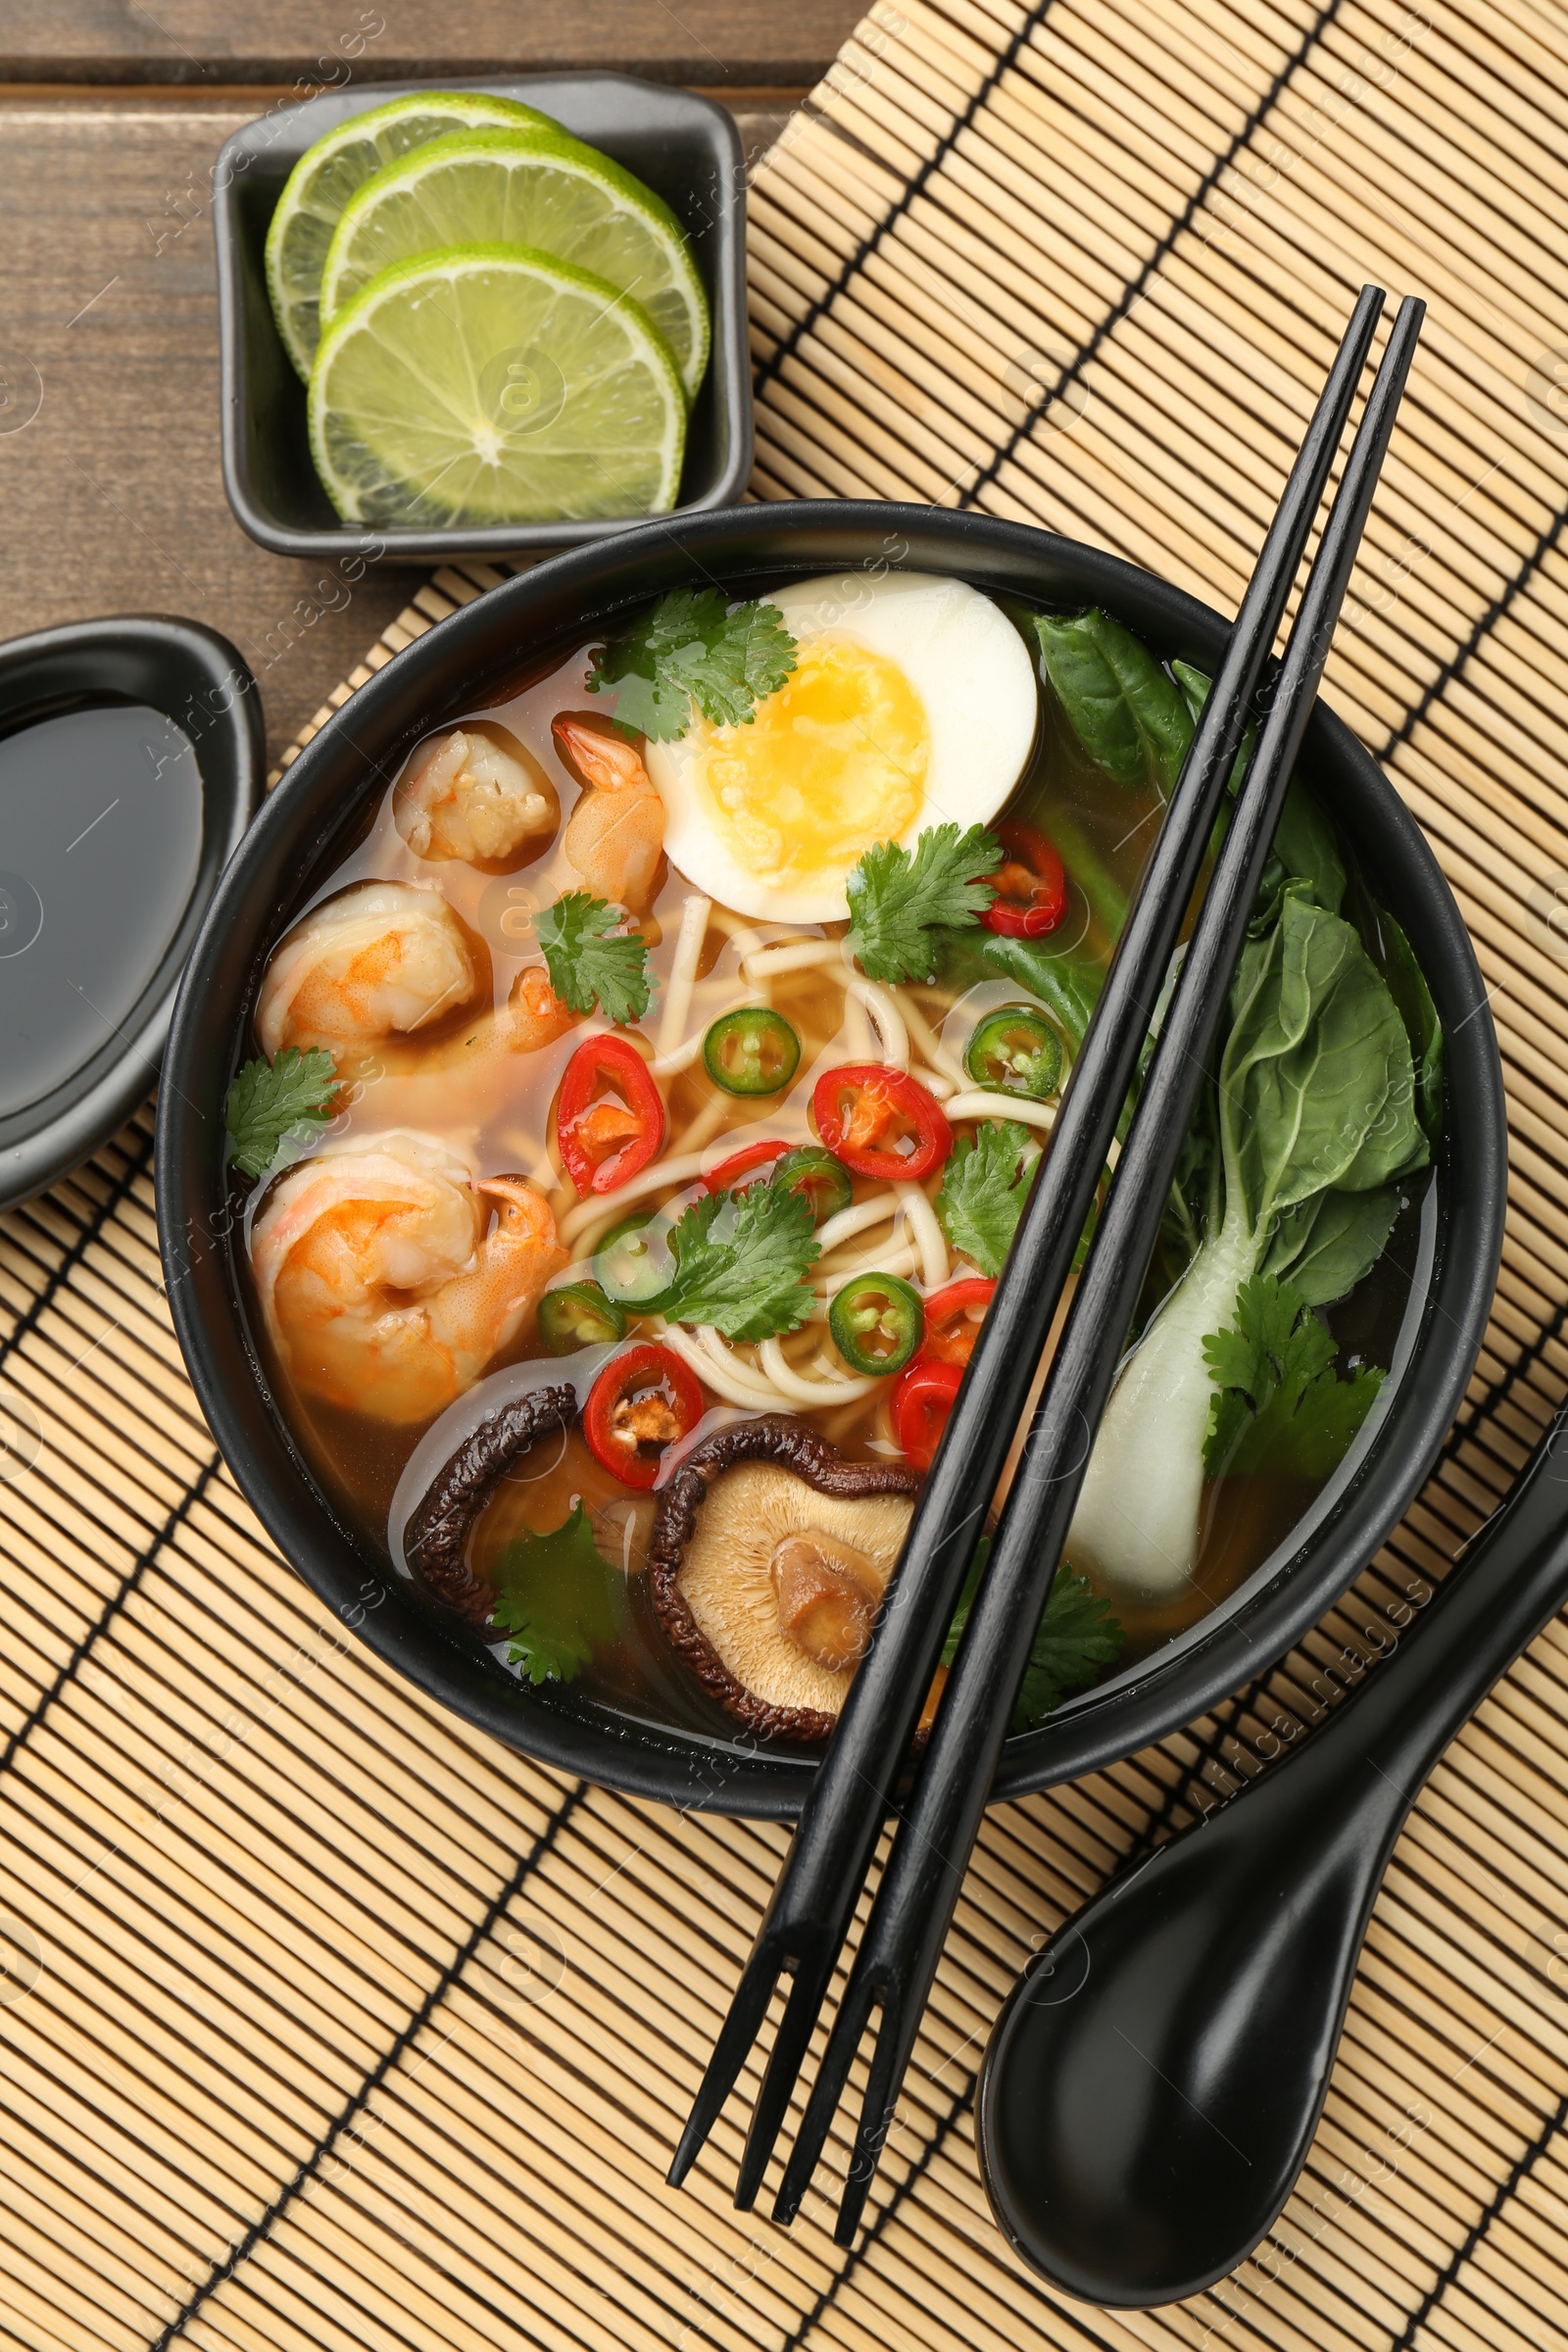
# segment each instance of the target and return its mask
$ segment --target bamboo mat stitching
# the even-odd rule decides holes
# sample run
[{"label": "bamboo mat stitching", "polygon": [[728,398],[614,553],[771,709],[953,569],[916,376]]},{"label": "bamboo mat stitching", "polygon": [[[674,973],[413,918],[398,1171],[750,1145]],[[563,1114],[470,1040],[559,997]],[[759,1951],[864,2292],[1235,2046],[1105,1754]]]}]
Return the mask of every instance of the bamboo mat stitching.
[{"label": "bamboo mat stitching", "polygon": [[150,1127],[138,1150],[48,1277],[47,1282],[15,1326],[0,1342],[0,1367],[33,1331],[133,1188],[136,1181],[147,1172],[153,1152],[153,1135]]},{"label": "bamboo mat stitching", "polygon": [[[786,2339],[779,2352],[800,2352],[864,2263],[868,2261],[905,2205],[930,2172],[963,2115],[972,2108],[978,2078],[978,2069],[968,2075],[905,2178],[898,2184],[792,2333]],[[1097,2352],[1114,2352],[1108,2341],[1090,2325],[1081,2307],[1057,2303],[1032,2280],[1025,2278],[1023,2284],[1060,2320],[1066,2322],[1080,2339],[1097,2347]]]},{"label": "bamboo mat stitching", "polygon": [[1225,149],[1220,153],[1116,302],[1061,370],[1054,387],[1039,397],[959,496],[958,505],[966,509],[975,505],[982,490],[992,485],[1061,395],[1079,380],[1114,328],[1128,316],[1237,158],[1253,139],[1301,65],[1345,5],[1345,0],[1327,1]]},{"label": "bamboo mat stitching", "polygon": [[1376,753],[1380,762],[1387,761],[1400,745],[1406,742],[1449,685],[1460,676],[1486,637],[1496,627],[1521,592],[1554,551],[1568,522],[1568,507],[1562,508],[1541,534],[1535,545],[1490,606],[1478,617],[1464,642],[1446,661]]},{"label": "bamboo mat stitching", "polygon": [[215,1450],[190,1487],[182,1494],[152,1540],[143,1547],[100,1613],[80,1637],[53,1680],[10,1737],[0,1757],[0,1777],[11,1767],[18,1752],[90,1657],[92,1650],[138,1589],[150,1569],[206,1494],[211,1483],[223,1467],[221,1455]]},{"label": "bamboo mat stitching", "polygon": [[875,253],[898,220],[911,208],[956,145],[962,132],[971,125],[1004,75],[1016,63],[1030,37],[1047,17],[1054,0],[1037,1],[963,108],[890,209],[852,252],[824,292],[809,303],[787,334],[754,371],[754,393],[759,396]]},{"label": "bamboo mat stitching", "polygon": [[1467,1402],[1446,1442],[1440,1460],[1452,1460],[1466,1444],[1474,1442],[1485,1443],[1493,1414],[1537,1369],[1549,1347],[1559,1340],[1568,1324],[1568,1300],[1563,1302],[1512,1363],[1487,1386],[1480,1396]]},{"label": "bamboo mat stitching", "polygon": [[1568,2093],[1564,2094],[1545,2126],[1513,2166],[1413,2313],[1389,2352],[1412,2352],[1416,2336],[1487,2237],[1495,2221],[1517,2193],[1568,2118]]},{"label": "bamboo mat stitching", "polygon": [[517,1894],[547,1857],[588,1793],[588,1785],[580,1780],[564,1796],[390,2045],[320,2136],[294,2175],[156,2339],[150,2352],[164,2352],[270,2232],[426,2025]]},{"label": "bamboo mat stitching", "polygon": [[972,2099],[976,2077],[968,2076],[906,2177],[899,2182],[843,2262],[780,2348],[780,2352],[798,2352],[881,2239],[906,2201],[928,2171],[959,2118]]}]

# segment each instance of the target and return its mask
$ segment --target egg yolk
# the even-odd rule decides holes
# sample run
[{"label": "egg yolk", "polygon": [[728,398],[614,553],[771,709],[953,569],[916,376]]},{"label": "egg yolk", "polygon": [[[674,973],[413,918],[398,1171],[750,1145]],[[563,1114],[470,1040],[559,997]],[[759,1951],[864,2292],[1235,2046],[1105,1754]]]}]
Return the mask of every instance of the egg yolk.
[{"label": "egg yolk", "polygon": [[779,691],[760,702],[750,724],[710,730],[693,779],[710,821],[738,863],[757,876],[799,887],[824,875],[840,880],[873,843],[901,839],[921,811],[930,758],[930,732],[923,704],[902,669],[885,658],[846,638],[823,637],[801,647],[793,674]]}]

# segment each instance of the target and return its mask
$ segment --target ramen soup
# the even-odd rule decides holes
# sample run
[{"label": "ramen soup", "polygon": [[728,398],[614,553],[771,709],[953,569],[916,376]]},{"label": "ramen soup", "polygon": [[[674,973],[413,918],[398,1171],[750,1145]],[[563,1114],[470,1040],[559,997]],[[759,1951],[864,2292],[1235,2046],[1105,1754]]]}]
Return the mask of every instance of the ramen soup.
[{"label": "ramen soup", "polygon": [[[426,739],[273,949],[254,1005],[254,1052],[229,1095],[230,1154],[253,1183],[243,1228],[254,1314],[288,1424],[338,1506],[442,1611],[551,1698],[719,1736],[819,1741],[842,1705],[1001,1270],[1207,680],[1160,662],[1105,613],[1036,613],[952,580],[894,573],[796,583],[760,603],[687,590],[574,647],[514,695]],[[1194,1625],[1273,1551],[1368,1426],[1397,1329],[1441,1094],[1441,1041],[1421,973],[1308,795],[1294,785],[1146,1291],[1018,1704],[1020,1727]]]}]

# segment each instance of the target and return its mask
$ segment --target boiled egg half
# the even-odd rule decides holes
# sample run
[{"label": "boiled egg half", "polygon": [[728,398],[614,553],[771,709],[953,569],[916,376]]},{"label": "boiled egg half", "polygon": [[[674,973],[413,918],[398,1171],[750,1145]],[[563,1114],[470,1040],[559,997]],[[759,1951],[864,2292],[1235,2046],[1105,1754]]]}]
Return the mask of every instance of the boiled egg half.
[{"label": "boiled egg half", "polygon": [[665,807],[665,851],[672,865],[701,891],[746,916],[787,922],[823,922],[847,917],[846,878],[869,846],[891,840],[911,849],[921,831],[951,821],[962,828],[994,818],[1017,782],[1034,744],[1038,706],[1034,662],[1016,628],[990,599],[966,583],[932,575],[893,572],[879,578],[856,572],[802,582],[770,597],[797,644],[796,666],[780,690],[760,700],[750,723],[715,727],[696,712],[680,740],[648,745],[648,772]]}]

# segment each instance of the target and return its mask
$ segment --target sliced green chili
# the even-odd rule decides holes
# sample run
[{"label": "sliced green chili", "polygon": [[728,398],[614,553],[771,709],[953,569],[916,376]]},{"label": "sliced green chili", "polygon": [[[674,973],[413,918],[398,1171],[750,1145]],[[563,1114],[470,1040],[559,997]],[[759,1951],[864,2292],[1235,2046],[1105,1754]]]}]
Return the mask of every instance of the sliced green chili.
[{"label": "sliced green chili", "polygon": [[1063,1059],[1061,1043],[1054,1029],[1041,1014],[1028,1006],[1005,1006],[983,1018],[973,1033],[965,1054],[965,1069],[979,1086],[1043,1102],[1059,1090]]},{"label": "sliced green chili", "polygon": [[773,1186],[802,1194],[810,1205],[815,1224],[820,1227],[828,1218],[850,1205],[853,1199],[853,1179],[844,1164],[823,1147],[811,1145],[792,1149],[777,1160],[769,1180]]},{"label": "sliced green chili", "polygon": [[901,1278],[872,1271],[854,1278],[837,1293],[829,1307],[829,1332],[844,1361],[858,1374],[876,1375],[897,1373],[911,1359],[924,1334],[924,1311],[918,1293]]},{"label": "sliced green chili", "polygon": [[739,1096],[762,1096],[777,1093],[791,1082],[799,1066],[802,1052],[799,1036],[787,1020],[769,1007],[748,1006],[723,1015],[707,1031],[703,1048],[703,1062],[710,1078],[728,1093]]},{"label": "sliced green chili", "polygon": [[675,1269],[674,1255],[668,1245],[669,1220],[660,1213],[635,1210],[617,1223],[603,1237],[593,1261],[594,1274],[612,1305],[638,1313],[657,1312],[657,1302],[670,1285]]},{"label": "sliced green chili", "polygon": [[618,1342],[626,1332],[626,1317],[620,1306],[609,1298],[599,1283],[590,1280],[568,1285],[546,1293],[538,1307],[538,1334],[551,1354],[565,1355],[585,1348]]}]

